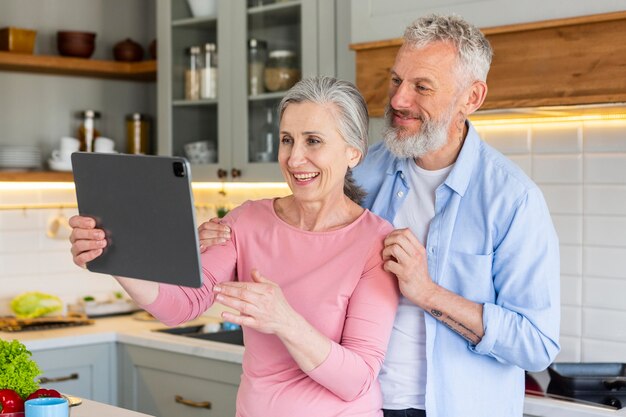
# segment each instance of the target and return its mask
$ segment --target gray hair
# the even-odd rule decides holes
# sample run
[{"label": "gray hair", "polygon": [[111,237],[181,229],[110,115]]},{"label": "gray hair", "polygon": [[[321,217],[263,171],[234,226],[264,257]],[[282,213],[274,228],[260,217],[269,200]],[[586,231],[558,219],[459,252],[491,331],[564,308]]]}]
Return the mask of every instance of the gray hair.
[{"label": "gray hair", "polygon": [[[366,102],[354,84],[326,76],[316,77],[303,79],[293,86],[282,99],[278,107],[278,115],[281,120],[285,110],[289,104],[307,102],[322,105],[331,104],[335,107],[333,111],[336,117],[338,131],[348,146],[355,148],[360,151],[361,155],[359,162],[367,155],[369,119]],[[350,168],[348,168],[344,184],[344,193],[359,205],[365,196],[365,192],[354,182]]]},{"label": "gray hair", "polygon": [[489,42],[480,30],[457,15],[444,15],[430,14],[416,20],[406,28],[403,38],[406,44],[415,48],[420,48],[437,41],[448,42],[456,47],[460,66],[460,74],[466,73],[470,81],[480,80],[486,82],[487,76],[491,63],[493,52]]}]

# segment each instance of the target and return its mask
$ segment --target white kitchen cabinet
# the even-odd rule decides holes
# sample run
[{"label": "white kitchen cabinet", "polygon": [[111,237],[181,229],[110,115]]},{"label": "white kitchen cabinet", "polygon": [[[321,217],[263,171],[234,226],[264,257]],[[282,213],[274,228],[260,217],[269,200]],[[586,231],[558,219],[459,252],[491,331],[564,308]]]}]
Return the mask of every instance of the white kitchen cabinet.
[{"label": "white kitchen cabinet", "polygon": [[40,388],[52,389],[78,397],[97,401],[109,404],[117,403],[116,392],[117,376],[115,344],[111,342],[60,348],[45,349],[32,351],[32,358],[42,370]]},{"label": "white kitchen cabinet", "polygon": [[431,13],[446,14],[454,13],[459,15],[481,28],[579,16],[625,10],[625,0],[608,0],[593,2],[586,0],[571,0],[566,3],[557,1],[529,0],[523,2],[507,0],[380,0],[351,0],[352,43],[368,42],[398,38],[402,36],[405,27],[420,16]]},{"label": "white kitchen cabinet", "polygon": [[[217,159],[214,163],[192,165],[193,179],[197,181],[241,179],[245,181],[283,181],[274,155],[268,160],[262,160],[256,156],[266,140],[261,133],[268,109],[275,109],[285,92],[273,92],[250,96],[248,90],[248,39],[257,38],[267,42],[268,51],[286,49],[296,52],[298,65],[302,76],[336,75],[335,0],[289,0],[285,1],[263,0],[217,0],[217,16],[206,18],[192,16],[186,0],[160,0],[157,9],[157,26],[160,34],[158,72],[159,154],[185,156],[184,145],[189,142],[207,141],[216,149]],[[217,100],[185,100],[185,71],[188,57],[185,52],[191,45],[201,46],[208,42],[217,43],[218,69]]]},{"label": "white kitchen cabinet", "polygon": [[192,417],[235,416],[236,395],[242,371],[241,364],[125,344],[121,344],[118,351],[120,380],[119,392],[120,406],[159,417]]}]

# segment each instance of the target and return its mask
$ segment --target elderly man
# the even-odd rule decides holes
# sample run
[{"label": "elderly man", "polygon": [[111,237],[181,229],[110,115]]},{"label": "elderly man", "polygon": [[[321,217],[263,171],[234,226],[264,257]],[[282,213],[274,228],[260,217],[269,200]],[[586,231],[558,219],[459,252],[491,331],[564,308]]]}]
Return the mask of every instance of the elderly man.
[{"label": "elderly man", "polygon": [[486,80],[492,56],[490,44],[478,29],[457,16],[433,16],[420,18],[408,27],[391,72],[384,142],[372,147],[365,162],[354,173],[356,180],[368,193],[363,205],[395,224],[396,230],[385,239],[386,269],[397,276],[403,297],[396,318],[387,356],[380,376],[386,417],[424,415],[431,417],[503,417],[523,415],[524,370],[541,371],[551,363],[559,350],[559,262],[558,241],[541,191],[521,170],[481,140],[467,117],[481,106],[487,94]]},{"label": "elderly man", "polygon": [[[487,93],[486,80],[493,52],[482,32],[459,17],[431,15],[417,20],[406,29],[403,42],[391,71],[385,140],[373,146],[362,164],[353,171],[356,181],[368,192],[363,205],[393,223],[396,229],[385,239],[385,268],[397,276],[402,296],[388,350],[380,376],[385,417],[521,417],[523,412],[524,370],[539,371],[550,365],[559,350],[558,338],[560,317],[558,240],[540,189],[516,166],[481,140],[467,117],[481,107]],[[226,229],[210,221],[200,227],[200,238],[205,247],[229,237]]]}]

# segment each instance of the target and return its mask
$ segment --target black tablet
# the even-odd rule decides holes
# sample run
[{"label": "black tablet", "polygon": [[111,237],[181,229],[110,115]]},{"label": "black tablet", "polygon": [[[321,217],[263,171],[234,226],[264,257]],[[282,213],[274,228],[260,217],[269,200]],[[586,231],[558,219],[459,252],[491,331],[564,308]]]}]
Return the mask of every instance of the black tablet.
[{"label": "black tablet", "polygon": [[103,254],[86,265],[89,271],[191,287],[201,287],[202,279],[194,201],[191,186],[191,173],[188,161],[180,157],[174,157],[79,152],[72,154],[72,164],[79,214],[95,218],[98,227],[105,231],[108,243]]}]

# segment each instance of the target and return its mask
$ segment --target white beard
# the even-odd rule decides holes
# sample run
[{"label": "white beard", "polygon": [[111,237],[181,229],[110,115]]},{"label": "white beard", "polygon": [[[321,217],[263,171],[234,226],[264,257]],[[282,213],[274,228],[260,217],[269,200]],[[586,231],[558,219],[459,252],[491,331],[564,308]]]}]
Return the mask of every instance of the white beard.
[{"label": "white beard", "polygon": [[425,119],[421,116],[417,117],[422,121],[422,125],[419,131],[411,136],[401,137],[402,128],[392,127],[392,119],[393,115],[389,103],[385,110],[386,127],[383,131],[384,142],[389,151],[399,158],[406,158],[417,159],[431,152],[441,149],[448,142],[448,131],[452,122],[451,111],[446,114],[439,120]]}]

